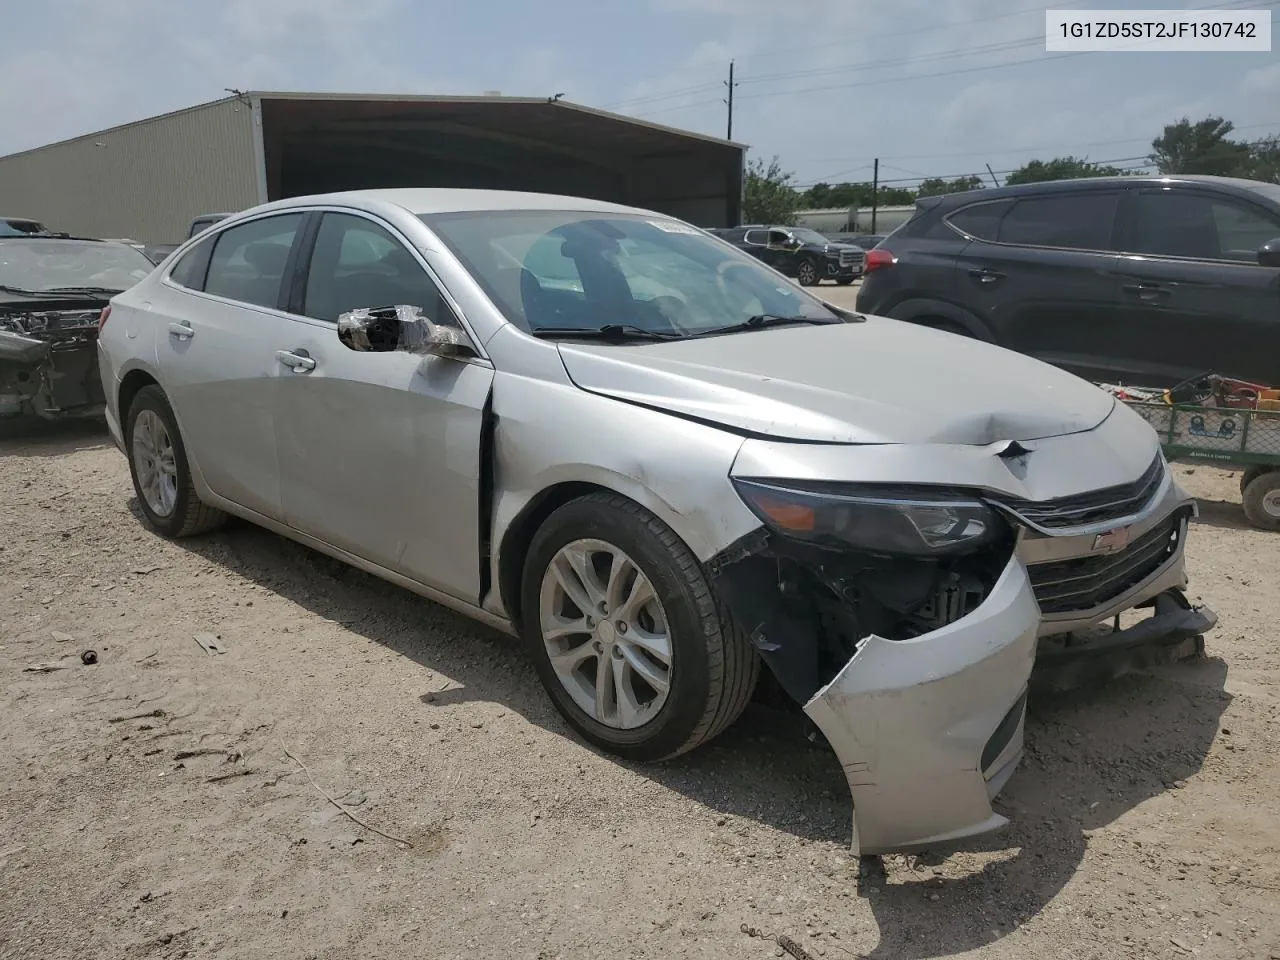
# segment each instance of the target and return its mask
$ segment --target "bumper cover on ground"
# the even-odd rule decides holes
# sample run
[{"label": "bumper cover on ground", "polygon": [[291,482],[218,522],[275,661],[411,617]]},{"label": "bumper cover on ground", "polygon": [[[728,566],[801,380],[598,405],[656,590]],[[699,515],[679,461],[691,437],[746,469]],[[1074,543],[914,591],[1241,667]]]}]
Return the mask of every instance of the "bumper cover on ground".
[{"label": "bumper cover on ground", "polygon": [[[985,832],[1008,822],[991,809],[990,799],[1005,782],[1021,757],[1024,719],[1021,704],[1033,666],[1040,615],[1024,566],[1013,558],[980,608],[958,621],[914,639],[893,642],[874,635],[866,639],[840,673],[808,702],[804,710],[822,731],[844,769],[852,793],[854,848],[860,855],[902,850]],[[1003,726],[1006,739],[985,771],[981,768],[984,751]]]}]

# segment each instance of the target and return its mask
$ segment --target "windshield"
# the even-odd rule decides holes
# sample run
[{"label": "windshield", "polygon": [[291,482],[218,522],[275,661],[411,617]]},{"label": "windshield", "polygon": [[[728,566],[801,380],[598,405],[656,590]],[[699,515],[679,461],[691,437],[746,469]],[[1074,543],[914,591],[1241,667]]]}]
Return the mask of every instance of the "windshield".
[{"label": "windshield", "polygon": [[129,288],[148,275],[154,267],[150,260],[134,248],[100,242],[42,239],[6,239],[0,243],[0,286],[42,292],[63,288],[90,287],[121,291]]},{"label": "windshield", "polygon": [[672,336],[694,335],[744,323],[760,315],[836,322],[840,319],[822,303],[748,256],[688,225],[666,218],[567,211],[487,211],[424,215],[420,218],[442,238],[509,320],[526,330],[595,330],[606,325],[620,325]]},{"label": "windshield", "polygon": [[799,240],[805,243],[824,245],[831,243],[829,239],[816,231],[808,228],[792,228],[791,233]]},{"label": "windshield", "polygon": [[15,218],[0,218],[0,237],[18,237],[47,232],[45,227],[37,221]]}]

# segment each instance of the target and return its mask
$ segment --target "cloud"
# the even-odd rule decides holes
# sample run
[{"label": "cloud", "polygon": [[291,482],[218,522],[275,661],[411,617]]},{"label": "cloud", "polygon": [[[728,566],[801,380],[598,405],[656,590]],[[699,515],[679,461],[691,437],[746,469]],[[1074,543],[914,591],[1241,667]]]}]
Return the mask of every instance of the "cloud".
[{"label": "cloud", "polygon": [[1280,92],[1280,62],[1270,66],[1251,70],[1244,75],[1239,86],[1240,91],[1245,94],[1272,94]]},{"label": "cloud", "polygon": [[1144,154],[1163,124],[1215,112],[1262,136],[1280,85],[1280,68],[1255,55],[1107,54],[1055,57],[1043,51],[1044,12],[1018,0],[897,0],[893,3],[839,0],[634,0],[626,5],[587,0],[559,0],[550,7],[512,0],[467,5],[438,0],[233,0],[210,6],[190,0],[137,0],[111,5],[94,0],[61,0],[57,3],[17,4],[6,20],[6,75],[12,81],[0,88],[0,154],[222,97],[225,88],[365,92],[554,94],[708,134],[725,134],[727,63],[736,60],[734,136],[766,158],[776,154],[801,182],[867,174],[872,160],[927,176],[1009,168],[1035,156],[1076,154],[1100,160]]}]

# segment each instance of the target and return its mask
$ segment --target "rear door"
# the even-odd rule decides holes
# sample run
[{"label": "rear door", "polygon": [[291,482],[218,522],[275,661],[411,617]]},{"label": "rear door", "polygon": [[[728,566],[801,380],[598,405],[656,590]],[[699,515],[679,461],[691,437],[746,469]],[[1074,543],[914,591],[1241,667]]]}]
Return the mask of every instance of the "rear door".
[{"label": "rear door", "polygon": [[740,245],[743,250],[765,263],[774,266],[778,266],[774,261],[773,253],[769,247],[770,231],[763,229],[747,229]]},{"label": "rear door", "polygon": [[1119,192],[1112,189],[1040,194],[966,208],[950,215],[947,220],[973,239],[956,258],[957,298],[989,322],[996,343],[1087,376],[1105,376],[1114,355],[1114,327],[1118,305],[1114,287],[1114,270],[1117,259],[1113,237]]},{"label": "rear door", "polygon": [[1123,303],[1118,339],[1130,369],[1130,382],[1164,387],[1209,371],[1267,384],[1280,384],[1280,269],[1258,265],[1257,247],[1280,236],[1280,217],[1262,205],[1199,186],[1177,185],[1133,190],[1122,209],[1117,294]]},{"label": "rear door", "polygon": [[292,305],[296,315],[280,344],[286,356],[304,359],[282,369],[277,419],[286,521],[290,526],[374,563],[472,603],[480,600],[480,444],[493,370],[488,361],[392,352],[354,352],[338,341],[336,319],[353,308],[416,305],[436,323],[459,325],[457,311],[406,239],[387,223],[351,212],[326,211],[321,218],[310,253],[302,258],[305,273]]},{"label": "rear door", "polygon": [[270,518],[280,517],[280,482],[274,418],[280,367],[275,355],[292,322],[283,310],[296,242],[307,214],[296,212],[258,218],[226,229],[197,244],[177,261],[151,305],[157,319],[157,359],[164,387],[178,419],[188,453],[213,492]]}]

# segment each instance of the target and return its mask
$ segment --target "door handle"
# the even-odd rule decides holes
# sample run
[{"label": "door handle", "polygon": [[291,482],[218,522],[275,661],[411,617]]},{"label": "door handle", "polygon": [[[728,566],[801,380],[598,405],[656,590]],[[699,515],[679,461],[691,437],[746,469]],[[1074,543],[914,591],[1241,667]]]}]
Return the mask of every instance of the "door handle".
[{"label": "door handle", "polygon": [[182,338],[190,338],[194,336],[194,329],[188,324],[177,322],[170,322],[168,325],[168,330],[170,334]]},{"label": "door handle", "polygon": [[281,350],[276,352],[276,357],[279,362],[296,372],[306,373],[314,369],[317,361],[304,353]]},{"label": "door handle", "polygon": [[990,284],[1004,278],[1004,274],[985,268],[977,268],[969,271],[969,275],[984,284]]},{"label": "door handle", "polygon": [[1144,282],[1125,284],[1122,289],[1127,293],[1145,302],[1154,302],[1168,297],[1170,293],[1169,289],[1163,285]]}]

